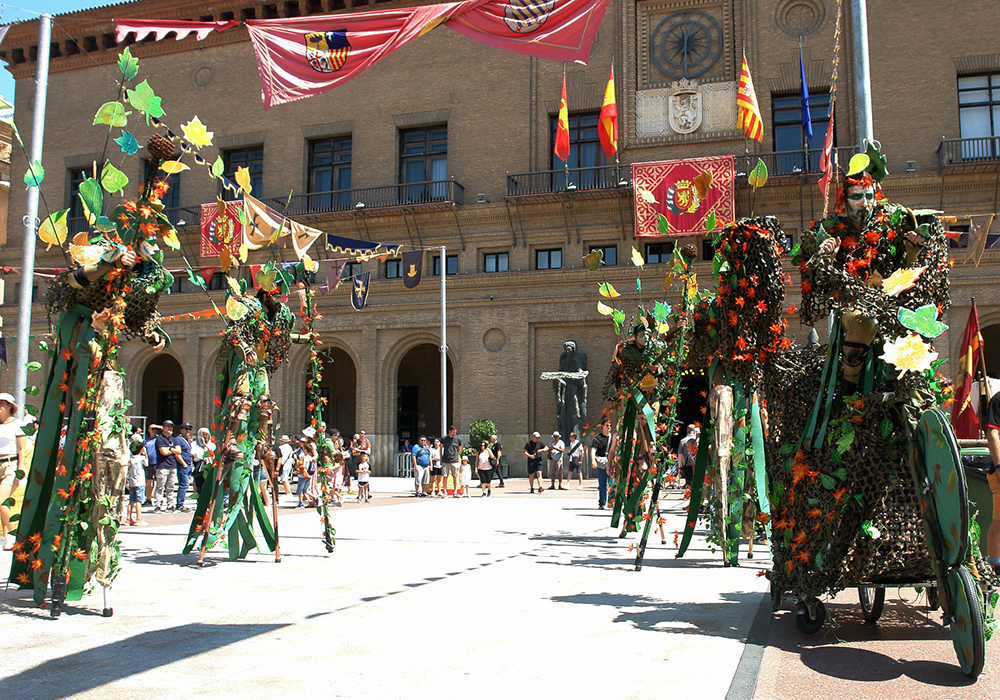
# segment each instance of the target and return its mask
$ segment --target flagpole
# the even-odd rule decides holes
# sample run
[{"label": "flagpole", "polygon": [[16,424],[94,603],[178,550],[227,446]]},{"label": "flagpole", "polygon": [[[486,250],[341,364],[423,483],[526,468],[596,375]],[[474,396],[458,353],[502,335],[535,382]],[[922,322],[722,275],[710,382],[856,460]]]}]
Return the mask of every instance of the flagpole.
[{"label": "flagpole", "polygon": [[[447,320],[446,301],[446,284],[447,268],[446,247],[441,245],[440,250],[440,335],[441,339],[440,350],[440,364],[441,378],[440,382],[441,392],[441,435],[448,435],[447,394],[447,335],[446,324]],[[458,485],[455,486],[457,493]]]},{"label": "flagpole", "polygon": [[[21,402],[26,398],[27,378],[27,367],[29,352],[36,238],[40,186],[36,185],[27,188],[25,215],[23,219],[23,244],[14,375],[14,401]],[[37,58],[30,153],[28,166],[30,170],[34,162],[41,162],[48,81],[51,31],[51,14],[41,14],[39,22],[39,38]]]},{"label": "flagpole", "polygon": [[[570,171],[568,161],[570,153],[567,153],[567,157],[564,162],[565,182],[565,189],[569,191],[570,183]],[[563,65],[563,89],[565,89],[566,81],[566,63],[564,60]],[[567,117],[568,115],[568,98],[567,100]],[[568,119],[567,121],[567,131],[568,129]]]},{"label": "flagpole", "polygon": [[867,0],[852,0],[852,17],[854,64],[859,148],[863,151],[867,148],[867,144],[873,139],[873,124],[871,90],[867,12]]}]

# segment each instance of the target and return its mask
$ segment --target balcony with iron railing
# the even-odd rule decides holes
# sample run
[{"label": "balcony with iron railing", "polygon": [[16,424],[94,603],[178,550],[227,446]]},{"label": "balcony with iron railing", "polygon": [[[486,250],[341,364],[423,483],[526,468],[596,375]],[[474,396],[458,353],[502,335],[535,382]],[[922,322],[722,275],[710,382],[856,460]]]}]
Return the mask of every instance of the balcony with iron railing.
[{"label": "balcony with iron railing", "polygon": [[[821,175],[820,162],[822,155],[822,149],[810,149],[806,151],[762,152],[736,156],[736,166],[738,177],[748,175],[756,164],[758,159],[762,160],[767,168],[769,177],[778,177],[817,176]],[[845,169],[849,160],[855,149],[851,147],[835,148],[840,167]]]},{"label": "balcony with iron railing", "polygon": [[1000,137],[988,136],[987,137],[942,139],[938,148],[940,169],[945,169],[963,166],[974,166],[986,164],[995,165],[1000,162]]},{"label": "balcony with iron railing", "polygon": [[[171,207],[163,209],[163,213],[174,226],[196,224],[200,222],[200,209],[196,207]],[[85,217],[68,217],[66,221],[69,234],[71,236],[81,232],[87,232],[91,229]]]},{"label": "balcony with iron railing", "polygon": [[409,183],[293,195],[289,198],[273,198],[264,200],[271,206],[289,216],[295,216],[350,212],[361,210],[367,211],[414,207],[429,208],[464,204],[464,187],[454,179]]},{"label": "balcony with iron railing", "polygon": [[542,197],[570,192],[595,194],[600,192],[630,187],[632,183],[631,166],[627,164],[621,164],[509,174],[506,177],[507,198]]}]

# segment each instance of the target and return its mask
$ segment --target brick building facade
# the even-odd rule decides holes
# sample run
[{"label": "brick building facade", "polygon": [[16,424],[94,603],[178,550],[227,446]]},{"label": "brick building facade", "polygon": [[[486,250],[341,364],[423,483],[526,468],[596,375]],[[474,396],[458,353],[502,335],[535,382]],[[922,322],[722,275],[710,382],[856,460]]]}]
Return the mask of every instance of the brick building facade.
[{"label": "brick building facade", "polygon": [[[629,163],[735,153],[738,171],[747,172],[743,137],[736,127],[735,93],[744,43],[766,124],[763,144],[750,144],[751,158],[763,157],[773,176],[756,198],[755,210],[778,216],[792,242],[820,211],[815,149],[804,157],[798,111],[800,38],[812,100],[816,150],[825,132],[837,3],[832,0],[611,1],[588,66],[567,66],[568,98],[575,147],[568,186],[551,147],[563,65],[495,50],[442,28],[428,33],[343,86],[318,97],[262,111],[255,58],[244,28],[206,37],[130,43],[142,74],[163,99],[167,122],[175,126],[197,114],[215,135],[214,146],[202,152],[210,160],[220,153],[232,167],[250,162],[259,176],[255,193],[310,225],[341,235],[430,248],[447,246],[449,405],[450,418],[464,433],[475,419],[490,418],[513,449],[535,428],[546,435],[556,424],[554,391],[539,375],[557,368],[563,341],[573,339],[590,360],[589,420],[600,414],[600,388],[616,341],[610,323],[596,312],[596,280],[581,260],[596,245],[617,256],[606,277],[621,290],[634,289],[635,270],[626,264],[633,244],[651,260],[643,274],[647,287],[658,290],[664,269],[653,260],[668,253],[669,239],[634,239]],[[958,217],[996,212],[1000,178],[1000,38],[979,30],[1000,19],[1000,7],[986,0],[970,0],[959,10],[934,0],[868,0],[875,134],[889,158],[888,196],[912,207],[935,207]],[[319,328],[333,359],[325,378],[330,423],[347,432],[365,428],[377,447],[377,471],[387,473],[394,445],[404,436],[440,433],[437,252],[429,251],[419,290],[403,290],[396,261],[365,261],[359,269],[374,272],[367,310],[351,310],[346,286],[321,299]],[[392,7],[401,3],[317,0],[279,2],[142,0],[55,17],[44,155],[44,197],[52,211],[73,205],[74,177],[101,155],[105,136],[89,122],[100,105],[115,97],[113,17],[188,19],[266,18]],[[172,346],[159,356],[135,342],[121,352],[136,413],[156,420],[181,417],[199,425],[209,423],[215,386],[218,320],[171,323]],[[938,349],[955,359],[971,297],[976,295],[988,348],[1000,347],[1000,252],[986,251],[980,267],[963,263],[968,251],[956,249],[949,334]],[[18,83],[16,120],[22,136],[30,133],[37,22],[12,26],[0,49]],[[171,206],[189,256],[198,250],[197,206],[215,199],[217,186],[200,172],[180,174]],[[849,5],[845,2],[836,115],[837,147],[848,157],[856,139]],[[305,350],[297,346],[271,386],[284,411],[282,431],[296,431],[305,419]],[[603,160],[596,145],[596,120],[613,56],[618,89],[621,168]],[[209,307],[202,292],[181,287],[160,302],[164,315]],[[9,242],[0,255],[4,265],[19,265],[22,206],[16,199],[8,216]],[[669,105],[678,91],[695,95],[701,109],[687,121],[674,118]],[[750,212],[745,175],[737,178],[737,215]],[[976,44],[923,40],[936,32],[977,37]],[[20,182],[26,166],[22,155],[13,152],[10,180]],[[59,266],[61,254],[41,249],[38,266]],[[17,299],[8,293],[4,326],[15,325]],[[46,332],[44,306],[35,305],[33,333]],[[792,334],[803,340],[809,329],[792,324]],[[151,132],[139,125],[135,134],[142,144]],[[988,361],[993,374],[1000,372],[995,352]]]}]

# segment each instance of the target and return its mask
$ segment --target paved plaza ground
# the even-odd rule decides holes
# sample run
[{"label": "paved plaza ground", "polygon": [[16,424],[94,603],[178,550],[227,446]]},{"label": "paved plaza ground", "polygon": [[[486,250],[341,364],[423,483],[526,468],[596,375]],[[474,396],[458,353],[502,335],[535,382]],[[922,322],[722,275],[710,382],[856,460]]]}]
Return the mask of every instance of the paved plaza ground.
[{"label": "paved plaza ground", "polygon": [[[123,569],[113,590],[114,617],[102,618],[100,591],[71,606],[58,621],[34,606],[27,593],[0,590],[0,699],[293,698],[738,698],[1000,698],[1000,642],[988,643],[986,672],[972,685],[958,669],[947,631],[913,591],[890,592],[882,625],[865,626],[849,592],[829,603],[839,626],[808,638],[796,632],[790,604],[773,617],[766,597],[768,560],[758,557],[737,568],[723,568],[699,536],[685,559],[675,559],[674,531],[682,529],[684,503],[674,491],[664,501],[668,544],[652,539],[643,570],[636,573],[629,540],[618,540],[607,511],[597,511],[593,481],[584,489],[528,494],[525,480],[513,480],[489,499],[415,499],[402,479],[375,479],[373,502],[333,510],[339,540],[332,556],[322,547],[319,518],[284,499],[280,525],[283,561],[276,565],[270,553],[252,554],[247,561],[229,562],[224,551],[210,552],[206,568],[180,553],[189,515],[150,515],[147,527],[123,529]],[[2,554],[0,568],[8,570],[10,553]]]}]

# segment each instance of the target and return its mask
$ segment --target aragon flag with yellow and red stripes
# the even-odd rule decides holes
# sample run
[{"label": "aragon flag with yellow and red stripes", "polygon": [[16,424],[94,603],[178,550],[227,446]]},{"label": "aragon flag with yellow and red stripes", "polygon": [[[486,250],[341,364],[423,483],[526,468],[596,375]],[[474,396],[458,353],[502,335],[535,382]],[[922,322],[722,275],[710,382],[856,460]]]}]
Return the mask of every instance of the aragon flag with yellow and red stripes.
[{"label": "aragon flag with yellow and red stripes", "polygon": [[979,366],[982,361],[983,343],[977,310],[974,301],[961,344],[962,350],[958,364],[951,420],[956,436],[961,439],[978,439],[980,430],[979,423],[971,401],[979,399],[972,396],[972,386]]},{"label": "aragon flag with yellow and red stripes", "polygon": [[763,126],[761,114],[745,54],[744,53],[737,98],[738,114],[738,126],[743,129],[747,137],[759,141],[763,141]]}]

